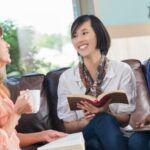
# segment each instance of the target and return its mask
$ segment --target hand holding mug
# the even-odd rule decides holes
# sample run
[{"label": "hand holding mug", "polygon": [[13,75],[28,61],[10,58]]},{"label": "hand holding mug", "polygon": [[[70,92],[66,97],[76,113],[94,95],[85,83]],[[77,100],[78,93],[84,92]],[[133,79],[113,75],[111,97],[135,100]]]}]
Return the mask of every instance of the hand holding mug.
[{"label": "hand holding mug", "polygon": [[27,89],[26,91],[24,91],[20,92],[20,94],[17,99],[14,107],[14,110],[17,114],[22,115],[20,114],[32,113],[32,108],[33,106],[30,94],[29,93]]}]

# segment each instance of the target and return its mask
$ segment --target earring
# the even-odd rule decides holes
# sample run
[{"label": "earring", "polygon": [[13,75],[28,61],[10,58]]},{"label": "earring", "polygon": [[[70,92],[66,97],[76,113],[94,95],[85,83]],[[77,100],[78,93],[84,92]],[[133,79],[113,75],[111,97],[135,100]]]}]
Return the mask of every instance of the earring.
[{"label": "earring", "polygon": [[83,58],[79,53],[78,55],[79,61],[82,65],[83,63]]}]

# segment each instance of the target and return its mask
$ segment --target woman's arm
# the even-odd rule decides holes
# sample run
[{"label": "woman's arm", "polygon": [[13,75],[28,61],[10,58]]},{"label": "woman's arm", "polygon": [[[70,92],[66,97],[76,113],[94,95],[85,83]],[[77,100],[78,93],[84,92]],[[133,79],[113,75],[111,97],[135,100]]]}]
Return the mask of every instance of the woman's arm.
[{"label": "woman's arm", "polygon": [[9,105],[8,107],[8,102],[6,102],[10,100],[6,98],[6,101],[5,99],[0,103],[2,103],[2,107],[4,107],[7,111],[9,115],[8,118],[7,122],[3,125],[2,129],[7,133],[8,137],[10,137],[15,128],[18,123],[19,118],[20,120],[21,114],[30,112],[32,111],[32,107],[29,101],[29,98],[27,94],[26,93],[22,95],[21,95],[18,97],[16,102],[14,106],[14,109],[11,109]]},{"label": "woman's arm", "polygon": [[129,114],[125,113],[111,113],[111,115],[115,117],[119,123],[123,126],[125,126],[129,124],[130,116]]},{"label": "woman's arm", "polygon": [[21,147],[28,146],[30,145],[41,141],[40,139],[41,137],[36,133],[37,134],[33,133],[26,133],[28,134],[21,133],[17,133],[17,135],[20,141],[20,145]]},{"label": "woman's arm", "polygon": [[64,122],[64,125],[67,133],[72,133],[81,131],[89,122],[89,120],[85,118],[84,118],[77,120],[68,122]]},{"label": "woman's arm", "polygon": [[14,130],[17,124],[18,124],[18,120],[20,119],[20,115],[18,115],[18,114],[13,112],[9,118],[6,124],[4,125],[2,129],[7,133],[8,137],[10,137],[12,133],[13,131],[14,133]]},{"label": "woman's arm", "polygon": [[52,130],[46,130],[44,131],[32,133],[24,133],[26,134],[22,133],[19,133],[17,134],[20,140],[20,143],[21,147],[29,146],[30,145],[40,142],[51,142],[59,138],[66,136],[67,134],[60,132]]}]

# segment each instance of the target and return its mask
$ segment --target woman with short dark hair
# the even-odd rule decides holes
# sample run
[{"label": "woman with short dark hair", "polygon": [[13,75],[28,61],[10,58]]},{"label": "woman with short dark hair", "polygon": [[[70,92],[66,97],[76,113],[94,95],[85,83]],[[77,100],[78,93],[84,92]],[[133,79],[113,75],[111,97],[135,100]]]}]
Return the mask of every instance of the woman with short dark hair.
[{"label": "woman with short dark hair", "polygon": [[71,30],[71,34],[72,40],[74,35],[74,34],[78,27],[84,23],[84,22],[89,21],[91,22],[91,26],[93,29],[96,35],[97,43],[96,48],[100,50],[101,54],[107,55],[111,42],[110,37],[108,33],[108,32],[103,24],[96,16],[92,15],[84,15],[84,17],[82,16],[75,20],[73,24],[72,25]]},{"label": "woman with short dark hair", "polygon": [[[77,18],[73,23],[71,29],[71,36],[73,45],[78,53],[79,59],[79,64],[76,66],[69,69],[62,73],[59,80],[58,91],[58,104],[57,109],[59,118],[62,119],[67,132],[77,132],[82,131],[86,144],[86,150],[108,150],[112,149],[117,150],[127,150],[127,144],[123,135],[121,131],[120,132],[120,127],[128,124],[129,120],[129,114],[134,111],[135,107],[136,86],[135,79],[134,75],[130,67],[126,64],[122,62],[118,62],[110,60],[106,57],[110,46],[110,37],[105,27],[98,17],[92,15],[82,15]],[[109,104],[109,100],[103,107],[96,107],[91,104],[87,102],[83,101],[77,105],[80,110],[74,111],[70,111],[69,104],[68,106],[67,96],[71,94],[83,94],[92,95],[96,97],[102,93],[110,90],[124,90],[128,98],[129,104]]]}]

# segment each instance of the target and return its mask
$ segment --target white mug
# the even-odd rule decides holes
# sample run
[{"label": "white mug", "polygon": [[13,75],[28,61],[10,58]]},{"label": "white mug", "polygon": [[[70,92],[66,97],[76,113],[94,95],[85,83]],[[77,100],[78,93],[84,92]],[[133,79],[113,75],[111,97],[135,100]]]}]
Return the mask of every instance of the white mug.
[{"label": "white mug", "polygon": [[30,90],[28,91],[30,96],[31,96],[32,104],[33,104],[32,109],[32,113],[37,113],[39,111],[40,107],[40,90]]}]

